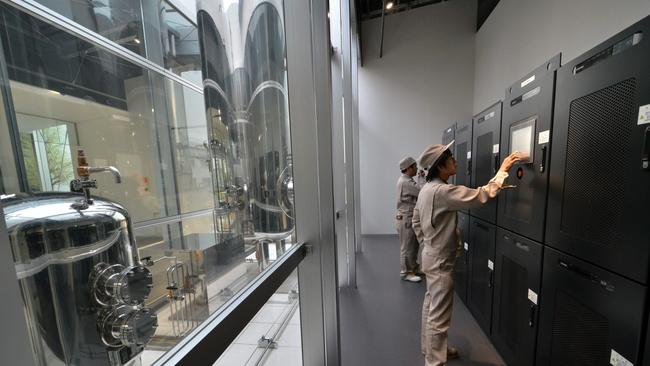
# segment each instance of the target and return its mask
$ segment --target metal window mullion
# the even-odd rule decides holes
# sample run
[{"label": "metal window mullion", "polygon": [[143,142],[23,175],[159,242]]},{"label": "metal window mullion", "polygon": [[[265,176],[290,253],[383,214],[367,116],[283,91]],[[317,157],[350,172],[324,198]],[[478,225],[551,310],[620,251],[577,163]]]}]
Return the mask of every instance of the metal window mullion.
[{"label": "metal window mullion", "polygon": [[176,74],[165,69],[159,65],[127,49],[87,28],[86,28],[64,16],[59,14],[48,8],[32,0],[0,0],[1,1],[14,7],[77,37],[89,42],[111,53],[129,61],[145,69],[153,71],[163,76],[173,80],[191,89],[203,94],[202,88]]}]

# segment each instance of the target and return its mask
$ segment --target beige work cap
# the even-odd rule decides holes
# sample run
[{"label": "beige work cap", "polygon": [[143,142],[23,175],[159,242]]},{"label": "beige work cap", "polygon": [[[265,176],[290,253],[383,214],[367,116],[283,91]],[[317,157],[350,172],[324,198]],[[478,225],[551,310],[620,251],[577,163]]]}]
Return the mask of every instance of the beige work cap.
[{"label": "beige work cap", "polygon": [[406,169],[412,165],[417,163],[416,162],[415,159],[409,156],[402,159],[399,163],[400,171],[402,171]]},{"label": "beige work cap", "polygon": [[443,152],[449,149],[454,143],[452,140],[448,145],[437,144],[433,144],[428,146],[422,153],[419,158],[419,162],[420,166],[428,170],[430,168],[437,163],[438,159],[442,156]]}]

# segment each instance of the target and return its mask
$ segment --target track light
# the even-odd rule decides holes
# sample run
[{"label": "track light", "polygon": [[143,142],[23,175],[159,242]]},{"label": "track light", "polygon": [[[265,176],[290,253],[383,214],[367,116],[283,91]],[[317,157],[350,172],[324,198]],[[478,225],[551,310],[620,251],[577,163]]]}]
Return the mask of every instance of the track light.
[{"label": "track light", "polygon": [[387,11],[388,10],[389,10],[393,8],[394,4],[391,0],[390,2],[387,3],[385,7]]}]

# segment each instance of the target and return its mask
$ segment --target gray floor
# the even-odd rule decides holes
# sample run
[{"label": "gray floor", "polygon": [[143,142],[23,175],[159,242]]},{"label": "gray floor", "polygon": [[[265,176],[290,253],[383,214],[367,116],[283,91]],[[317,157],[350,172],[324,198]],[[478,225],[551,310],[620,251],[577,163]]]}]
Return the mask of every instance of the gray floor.
[{"label": "gray floor", "polygon": [[[342,366],[395,366],[399,365],[418,366],[425,364],[420,352],[420,322],[421,306],[425,290],[424,283],[416,284],[404,282],[399,279],[399,244],[396,236],[368,236],[363,238],[364,252],[357,257],[357,275],[358,287],[354,289],[342,289],[340,295],[341,351]],[[502,360],[460,299],[456,296],[449,340],[451,345],[460,349],[461,359],[448,362],[448,366],[473,366],[504,365]]]}]

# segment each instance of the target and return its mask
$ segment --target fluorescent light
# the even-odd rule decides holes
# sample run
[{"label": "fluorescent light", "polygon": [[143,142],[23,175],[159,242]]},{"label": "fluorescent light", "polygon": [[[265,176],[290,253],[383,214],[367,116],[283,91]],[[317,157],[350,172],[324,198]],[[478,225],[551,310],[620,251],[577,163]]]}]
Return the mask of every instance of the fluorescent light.
[{"label": "fluorescent light", "polygon": [[386,10],[389,10],[393,8],[394,4],[392,1],[390,3],[389,1],[386,5]]}]

